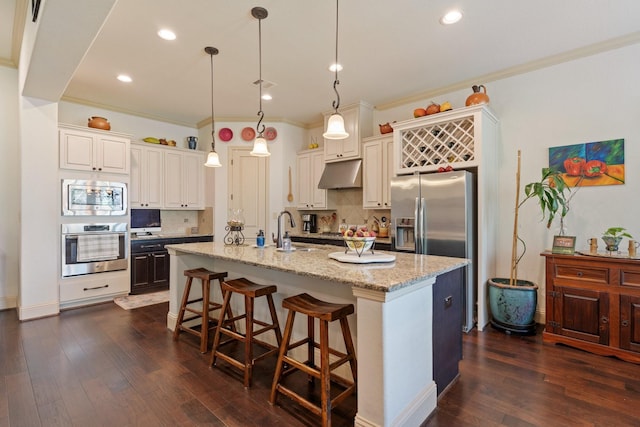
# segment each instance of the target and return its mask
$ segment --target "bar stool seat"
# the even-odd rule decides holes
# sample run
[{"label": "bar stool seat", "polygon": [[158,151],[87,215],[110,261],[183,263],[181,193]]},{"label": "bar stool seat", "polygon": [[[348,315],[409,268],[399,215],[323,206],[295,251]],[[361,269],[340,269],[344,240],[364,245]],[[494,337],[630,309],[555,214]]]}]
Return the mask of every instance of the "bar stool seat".
[{"label": "bar stool seat", "polygon": [[[322,426],[331,426],[331,409],[336,406],[349,396],[356,393],[357,383],[357,361],[347,317],[355,312],[353,304],[338,304],[322,301],[304,293],[283,299],[282,307],[289,310],[274,376],[270,397],[270,403],[275,405],[278,393],[285,395],[322,418]],[[320,407],[284,385],[282,381],[287,376],[297,371],[301,371],[308,374],[311,384],[316,377],[321,383]],[[339,319],[346,350],[346,354],[329,347],[328,324]],[[291,344],[293,326],[296,312],[306,315],[308,328],[307,337]],[[302,362],[293,358],[288,355],[289,350],[307,344],[307,360]],[[337,375],[331,371],[349,361],[353,382]],[[345,388],[332,399],[330,391],[332,382],[340,385]],[[320,332],[319,343],[315,341],[315,319],[319,320]],[[315,364],[315,348],[320,348],[320,367]],[[338,359],[330,363],[330,355],[335,355]]]},{"label": "bar stool seat", "polygon": [[[187,278],[177,319],[173,334],[173,339],[177,340],[182,331],[187,332],[196,336],[200,337],[200,353],[206,353],[208,348],[209,331],[214,331],[216,317],[209,316],[211,312],[222,308],[222,304],[212,301],[210,293],[211,289],[210,282],[216,280],[221,284],[223,280],[227,277],[227,272],[215,272],[202,268],[185,270],[184,274]],[[192,283],[194,279],[199,279],[202,286],[202,296],[194,299],[189,299],[191,291]],[[194,326],[185,325],[185,323],[199,318],[201,319],[199,330]],[[202,308],[191,305],[198,302],[202,302]],[[186,311],[195,315],[185,318]],[[231,316],[231,308],[228,308]]]},{"label": "bar stool seat", "polygon": [[[247,388],[251,386],[253,367],[255,362],[277,353],[282,341],[282,337],[273,299],[273,294],[277,292],[277,287],[273,285],[259,285],[245,278],[241,278],[223,282],[221,286],[225,295],[215,334],[210,365],[215,367],[218,357],[244,372],[244,384]],[[255,298],[266,297],[271,318],[271,324],[254,318],[254,312]],[[244,355],[243,360],[238,360],[231,355],[221,351],[222,347],[233,342],[244,342]],[[244,296],[245,313],[233,316],[230,309],[230,301],[233,294],[238,294]],[[256,338],[256,337],[272,330],[275,334],[277,344],[276,346]],[[235,322],[245,318],[245,334],[239,333],[235,328]],[[253,344],[257,344],[267,350],[258,356],[254,356]],[[230,338],[221,342],[221,335],[225,335]],[[254,325],[259,325],[260,329],[254,330]]]}]

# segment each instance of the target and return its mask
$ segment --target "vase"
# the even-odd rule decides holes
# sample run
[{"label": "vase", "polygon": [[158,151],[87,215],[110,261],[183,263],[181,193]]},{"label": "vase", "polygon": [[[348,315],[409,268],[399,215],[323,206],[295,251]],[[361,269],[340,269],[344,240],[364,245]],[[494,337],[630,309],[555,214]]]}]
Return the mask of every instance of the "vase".
[{"label": "vase", "polygon": [[186,138],[188,143],[188,148],[194,150],[195,150],[197,146],[198,138],[194,136],[190,136]]},{"label": "vase", "polygon": [[88,118],[88,127],[105,130],[110,130],[111,128],[110,124],[106,118],[95,116]]},{"label": "vase", "polygon": [[606,250],[610,252],[617,252],[619,249],[619,244],[622,239],[622,237],[621,236],[617,237],[609,236],[603,236],[602,238],[604,241],[606,245]]},{"label": "vase", "polygon": [[487,281],[488,286],[490,307],[492,317],[491,322],[492,326],[507,333],[517,333],[531,335],[536,333],[536,323],[534,318],[537,305],[537,292],[538,286],[532,282],[518,279],[515,286],[509,286],[509,278],[492,278]]},{"label": "vase", "polygon": [[[466,106],[476,105],[489,103],[489,98],[486,93],[486,89],[484,85],[473,85],[472,88],[473,92],[466,100]],[[482,88],[483,92],[480,91]]]}]

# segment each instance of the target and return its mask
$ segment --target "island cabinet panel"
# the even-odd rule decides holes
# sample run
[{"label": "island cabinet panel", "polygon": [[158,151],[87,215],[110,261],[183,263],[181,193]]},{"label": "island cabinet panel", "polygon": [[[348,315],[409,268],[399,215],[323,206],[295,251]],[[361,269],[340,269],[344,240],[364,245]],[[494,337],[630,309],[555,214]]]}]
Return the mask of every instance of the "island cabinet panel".
[{"label": "island cabinet panel", "polygon": [[459,375],[459,363],[462,358],[463,305],[463,269],[458,269],[439,275],[433,288],[433,374],[437,389],[437,394],[440,395]]},{"label": "island cabinet panel", "polygon": [[609,257],[605,256],[569,255],[561,255],[545,252],[546,264],[546,323],[542,338],[549,343],[561,343],[605,356],[614,356],[630,362],[640,363],[640,260],[621,256]]}]

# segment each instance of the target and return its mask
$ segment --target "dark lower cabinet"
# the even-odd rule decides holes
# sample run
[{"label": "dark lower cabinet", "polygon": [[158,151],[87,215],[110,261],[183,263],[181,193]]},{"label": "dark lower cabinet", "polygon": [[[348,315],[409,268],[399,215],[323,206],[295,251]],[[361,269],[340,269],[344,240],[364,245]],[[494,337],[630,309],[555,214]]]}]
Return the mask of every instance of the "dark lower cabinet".
[{"label": "dark lower cabinet", "polygon": [[165,289],[169,288],[169,256],[167,251],[156,252],[133,255],[131,266],[132,269],[131,294],[138,294]]},{"label": "dark lower cabinet", "polygon": [[437,394],[439,395],[459,376],[459,363],[462,358],[462,335],[464,306],[463,305],[463,269],[457,269],[438,276],[433,287],[433,373],[437,388]]},{"label": "dark lower cabinet", "polygon": [[167,289],[169,288],[170,265],[168,252],[164,245],[203,242],[213,242],[213,236],[192,236],[190,237],[156,238],[144,238],[132,239],[131,244],[131,294],[140,294]]}]

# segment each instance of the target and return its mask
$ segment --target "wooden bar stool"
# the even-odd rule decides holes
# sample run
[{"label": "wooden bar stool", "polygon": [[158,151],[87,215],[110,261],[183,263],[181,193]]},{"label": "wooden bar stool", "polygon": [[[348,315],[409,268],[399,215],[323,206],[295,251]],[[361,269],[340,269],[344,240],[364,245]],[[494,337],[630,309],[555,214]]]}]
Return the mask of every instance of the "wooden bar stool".
[{"label": "wooden bar stool", "polygon": [[[211,312],[222,308],[222,304],[210,301],[211,281],[216,280],[221,284],[223,280],[227,277],[227,272],[213,272],[203,268],[184,270],[184,274],[187,278],[173,336],[173,340],[177,340],[181,331],[184,331],[200,337],[200,353],[206,353],[208,346],[209,331],[215,329],[215,317],[210,316]],[[202,287],[202,297],[190,300],[190,295],[192,283],[194,279],[200,279]],[[200,330],[183,324],[187,322],[201,317],[201,321]],[[188,305],[202,301],[202,310]],[[196,314],[185,319],[185,311]],[[231,308],[227,307],[231,316]]]},{"label": "wooden bar stool", "polygon": [[[278,352],[282,339],[280,328],[272,296],[277,290],[276,285],[258,285],[245,278],[240,278],[221,283],[225,295],[215,334],[210,365],[215,366],[217,357],[244,371],[244,384],[247,388],[251,386],[253,366],[255,362]],[[254,310],[255,298],[266,296],[271,317],[271,324],[254,318]],[[242,361],[220,351],[223,346],[235,341],[244,342],[244,357]],[[234,317],[231,312],[230,307],[231,295],[235,294],[244,295],[245,313]],[[277,346],[257,339],[255,337],[269,331],[274,331],[276,338]],[[245,334],[238,333],[234,326],[235,321],[245,319]],[[268,350],[254,358],[253,345],[254,343]],[[221,342],[222,333],[230,338]],[[254,330],[254,325],[258,325],[262,329]]]},{"label": "wooden bar stool", "polygon": [[[282,306],[289,310],[275,372],[270,397],[270,403],[275,405],[278,392],[285,395],[322,418],[322,426],[331,426],[331,410],[346,398],[356,392],[357,378],[357,363],[355,351],[347,319],[348,315],[354,313],[354,304],[335,304],[319,300],[307,294],[303,293],[283,300]],[[285,387],[282,382],[283,378],[298,370],[303,371],[309,375],[309,381],[313,383],[315,377],[320,380],[321,392],[321,403],[320,407],[289,388]],[[339,319],[345,345],[346,354],[329,347],[328,324]],[[294,320],[296,312],[307,316],[308,336],[296,342],[291,343]],[[288,351],[307,343],[307,360],[302,362],[288,356]],[[353,381],[340,377],[331,371],[347,362],[350,364]],[[332,399],[330,392],[331,382],[339,384],[346,388]],[[320,343],[315,342],[314,332],[315,319],[319,319]],[[315,348],[320,348],[320,368],[315,363]],[[330,362],[330,354],[339,357],[334,362]]]}]

